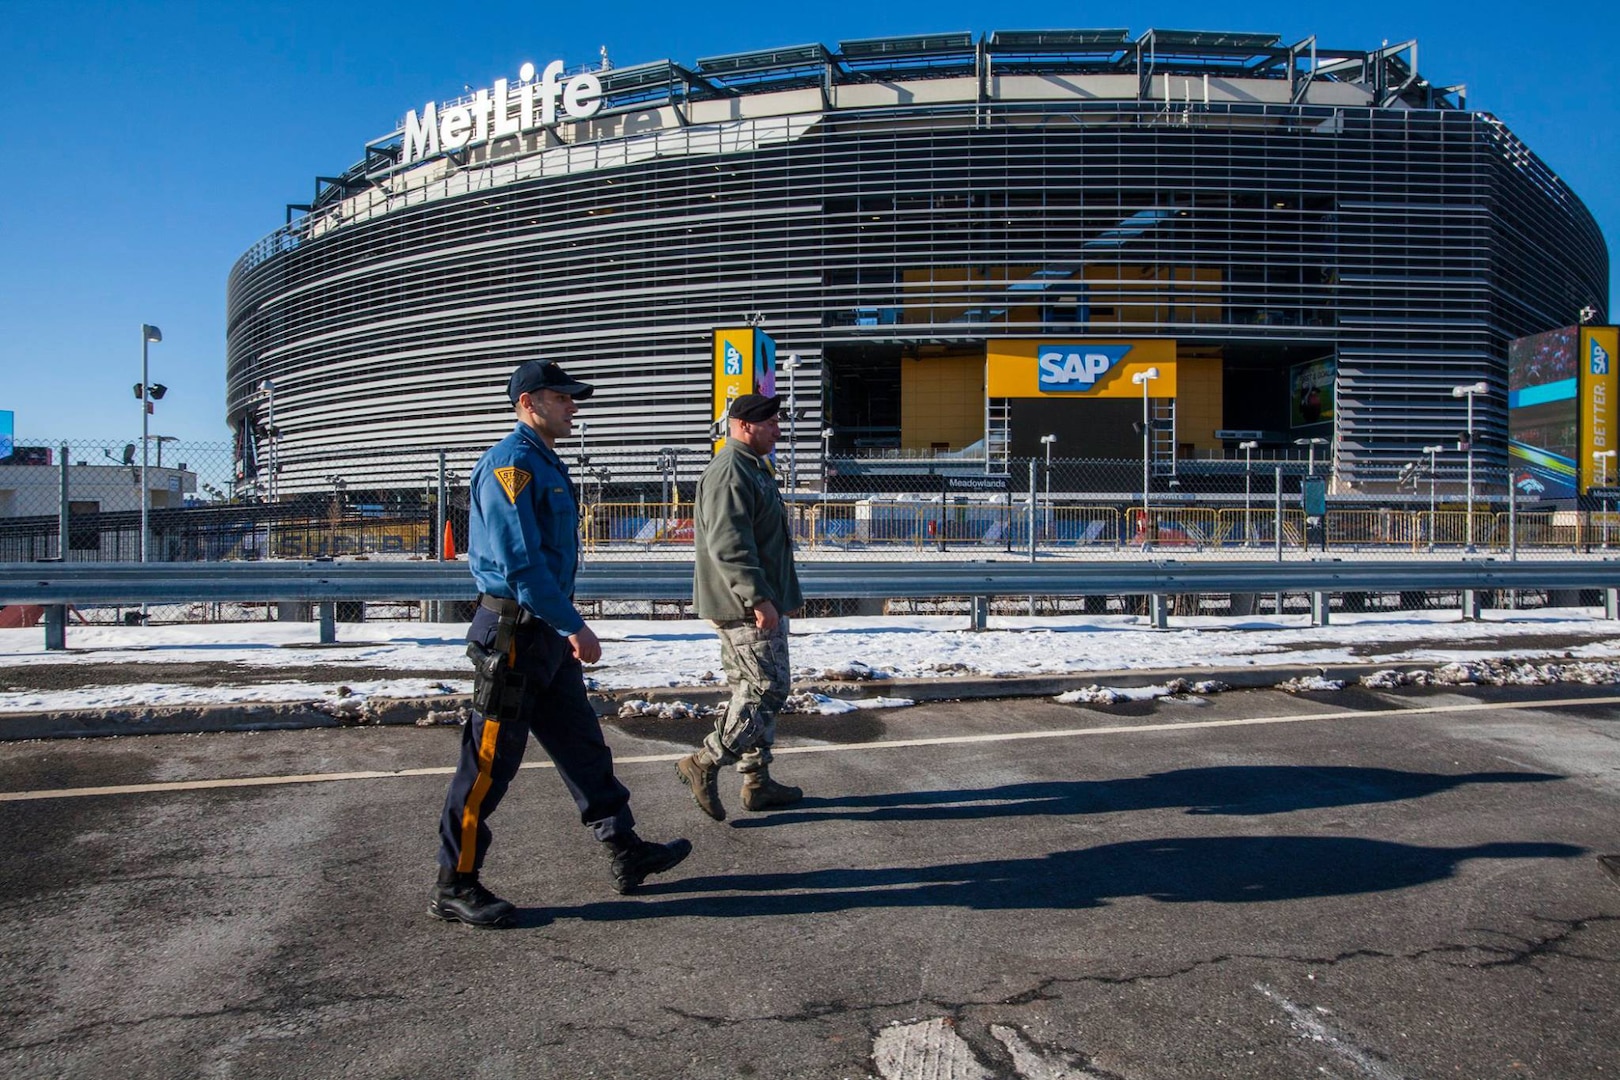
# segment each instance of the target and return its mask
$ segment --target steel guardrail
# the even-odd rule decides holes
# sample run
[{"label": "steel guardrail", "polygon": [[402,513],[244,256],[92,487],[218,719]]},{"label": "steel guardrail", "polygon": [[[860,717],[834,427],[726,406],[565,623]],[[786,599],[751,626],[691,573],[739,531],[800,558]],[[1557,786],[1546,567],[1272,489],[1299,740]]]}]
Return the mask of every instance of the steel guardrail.
[{"label": "steel guardrail", "polygon": [[[1135,594],[1320,592],[1324,593],[1447,590],[1620,588],[1620,558],[1513,562],[1492,559],[1436,560],[1187,561],[1137,558],[1128,560],[1023,562],[1013,561],[804,561],[798,567],[805,594],[812,598],[912,598],[982,596],[1070,596]],[[468,600],[475,592],[465,562],[271,561],[224,563],[0,563],[0,604],[60,605],[401,600]],[[690,562],[588,563],[582,568],[575,595],[582,600],[678,600],[691,597]]]}]

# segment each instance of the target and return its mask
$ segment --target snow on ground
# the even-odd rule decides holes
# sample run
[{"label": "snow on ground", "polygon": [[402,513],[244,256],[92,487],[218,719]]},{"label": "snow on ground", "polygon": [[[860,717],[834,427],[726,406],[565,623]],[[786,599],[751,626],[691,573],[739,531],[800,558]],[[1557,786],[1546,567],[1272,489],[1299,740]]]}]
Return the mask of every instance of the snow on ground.
[{"label": "snow on ground", "polygon": [[[1303,615],[1274,618],[1185,617],[1173,619],[1169,631],[1156,631],[1136,616],[991,617],[988,631],[969,631],[962,616],[853,617],[794,620],[791,637],[796,679],[871,679],[876,690],[889,678],[1030,676],[1130,670],[1175,670],[1397,662],[1442,665],[1546,653],[1536,639],[1577,637],[1588,643],[1558,652],[1572,659],[1604,661],[1620,655],[1620,628],[1594,609],[1541,609],[1527,612],[1493,611],[1481,622],[1461,622],[1454,611],[1335,614],[1331,626],[1314,628]],[[384,622],[339,625],[339,644],[319,647],[314,623],[255,623],[131,627],[69,626],[67,652],[45,652],[42,628],[0,630],[0,669],[78,664],[84,677],[79,689],[44,691],[0,687],[0,713],[121,707],[323,701],[339,713],[352,707],[345,698],[418,698],[469,691],[471,678],[460,625]],[[604,620],[593,624],[604,644],[604,660],[588,671],[597,688],[617,691],[666,687],[713,687],[720,684],[718,646],[712,630],[702,621]],[[161,682],[99,686],[98,669],[143,664],[227,665],[255,669],[256,679],[216,686]],[[401,676],[343,683],[345,671],[397,670]],[[329,668],[334,681],[308,681],[308,668]],[[299,680],[273,681],[277,668],[299,668]]]}]

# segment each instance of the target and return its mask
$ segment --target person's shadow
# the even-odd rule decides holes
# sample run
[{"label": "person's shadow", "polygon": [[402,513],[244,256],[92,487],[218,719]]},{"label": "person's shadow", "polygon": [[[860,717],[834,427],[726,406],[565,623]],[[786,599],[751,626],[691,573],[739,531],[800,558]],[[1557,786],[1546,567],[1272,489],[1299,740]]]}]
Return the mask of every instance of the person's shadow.
[{"label": "person's shadow", "polygon": [[1141,777],[1088,781],[1032,782],[977,789],[955,789],[802,799],[792,809],[733,820],[734,828],[762,828],[832,820],[867,822],[977,820],[1007,817],[1072,815],[1183,807],[1192,815],[1268,815],[1315,808],[1389,802],[1429,796],[1469,784],[1540,783],[1564,778],[1556,774],[1517,772],[1442,774],[1347,766],[1229,766],[1183,769]]},{"label": "person's shadow", "polygon": [[[1247,903],[1390,891],[1445,879],[1466,859],[1563,859],[1582,855],[1580,846],[1546,842],[1501,842],[1459,847],[1433,847],[1354,837],[1289,835],[1285,836],[1172,837],[1116,843],[1031,857],[871,869],[839,868],[783,873],[736,873],[656,882],[641,888],[641,898],[550,910],[553,915],[591,920],[675,916],[737,918],[907,906],[951,906],[974,910],[1075,909],[1102,905],[1114,897],[1142,896],[1168,903]],[[1241,766],[1185,769],[1131,779],[1014,784],[997,787],[806,799],[793,810],[743,819],[739,828],[830,821],[946,821],[1085,814],[1182,807],[1188,814],[1265,815],[1306,809],[1413,799],[1471,784],[1535,783],[1563,779],[1555,774],[1518,772],[1438,774],[1363,767]]]},{"label": "person's shadow", "polygon": [[1445,879],[1468,859],[1565,859],[1585,853],[1579,846],[1546,842],[1503,842],[1448,848],[1348,837],[1240,836],[1236,837],[1180,837],[1124,842],[1027,858],[870,869],[833,869],[786,873],[736,873],[661,882],[641,888],[641,898],[550,909],[552,916],[596,920],[686,916],[732,919],[893,907],[958,907],[971,910],[1074,909],[1101,906],[1111,898],[1141,896],[1167,903],[1252,903],[1391,891]]}]

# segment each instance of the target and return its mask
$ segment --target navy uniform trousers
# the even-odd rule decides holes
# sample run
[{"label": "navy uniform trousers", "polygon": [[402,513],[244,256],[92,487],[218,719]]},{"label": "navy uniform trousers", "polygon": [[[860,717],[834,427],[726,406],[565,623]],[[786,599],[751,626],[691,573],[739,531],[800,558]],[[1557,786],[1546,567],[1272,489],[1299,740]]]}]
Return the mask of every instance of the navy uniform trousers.
[{"label": "navy uniform trousers", "polygon": [[[481,867],[493,836],[488,824],[522,761],[530,731],[548,754],[579,809],[582,820],[603,843],[631,836],[633,827],[628,791],[615,777],[611,754],[586,692],[583,670],[568,641],[537,619],[517,628],[514,638],[516,653],[514,669],[528,678],[518,718],[504,723],[486,718],[475,711],[463,730],[460,756],[441,819],[439,864],[447,870],[475,874]],[[499,623],[495,613],[480,606],[469,628],[467,639],[491,647]]]}]

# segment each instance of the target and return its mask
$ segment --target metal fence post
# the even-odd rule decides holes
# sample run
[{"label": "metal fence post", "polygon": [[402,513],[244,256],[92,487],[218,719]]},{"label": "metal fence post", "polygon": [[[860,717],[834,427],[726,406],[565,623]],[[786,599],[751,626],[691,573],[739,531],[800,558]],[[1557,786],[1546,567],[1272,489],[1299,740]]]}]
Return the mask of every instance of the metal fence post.
[{"label": "metal fence post", "polygon": [[331,600],[318,601],[319,625],[319,640],[321,644],[333,644],[336,640],[336,632],[335,601]]},{"label": "metal fence post", "polygon": [[1275,547],[1276,561],[1283,562],[1283,517],[1282,466],[1277,466],[1275,472]]},{"label": "metal fence post", "polygon": [[67,606],[62,604],[46,605],[44,614],[45,630],[45,648],[49,651],[61,651],[66,649],[65,632],[67,621]]},{"label": "metal fence post", "polygon": [[1167,629],[1168,603],[1168,597],[1163,594],[1154,593],[1149,595],[1149,603],[1150,623],[1154,629]]},{"label": "metal fence post", "polygon": [[59,532],[57,552],[58,559],[64,563],[68,560],[70,519],[69,472],[69,446],[64,443],[61,447],[59,509]]},{"label": "metal fence post", "polygon": [[1311,612],[1312,624],[1316,626],[1328,626],[1330,621],[1330,594],[1320,591],[1316,591],[1311,594]]},{"label": "metal fence post", "polygon": [[970,630],[981,631],[986,629],[989,604],[989,596],[972,596],[970,600]]},{"label": "metal fence post", "polygon": [[1608,588],[1604,590],[1605,608],[1605,618],[1611,621],[1620,620],[1620,589]]}]

